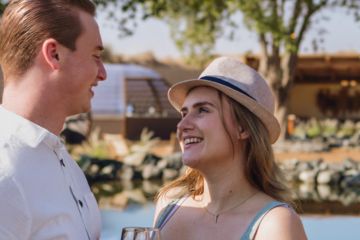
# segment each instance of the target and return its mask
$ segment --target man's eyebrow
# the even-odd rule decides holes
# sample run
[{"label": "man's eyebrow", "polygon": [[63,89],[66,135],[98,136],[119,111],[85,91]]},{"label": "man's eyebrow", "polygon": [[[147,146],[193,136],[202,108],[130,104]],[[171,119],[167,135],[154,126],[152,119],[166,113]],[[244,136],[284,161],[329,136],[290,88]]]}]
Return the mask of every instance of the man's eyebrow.
[{"label": "man's eyebrow", "polygon": [[[193,107],[191,108],[195,108],[200,107],[205,105],[209,105],[213,107],[214,107],[216,106],[212,103],[207,101],[200,101],[202,102],[197,102],[191,106]],[[188,110],[188,107],[182,107],[180,110],[180,112],[183,112]]]}]

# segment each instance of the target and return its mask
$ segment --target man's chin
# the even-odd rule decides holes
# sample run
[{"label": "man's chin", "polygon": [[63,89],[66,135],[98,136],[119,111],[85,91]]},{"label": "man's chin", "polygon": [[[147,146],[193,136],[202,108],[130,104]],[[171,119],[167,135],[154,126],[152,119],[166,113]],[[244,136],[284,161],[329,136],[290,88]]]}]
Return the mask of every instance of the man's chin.
[{"label": "man's chin", "polygon": [[74,109],[68,113],[68,117],[69,116],[75,115],[83,113],[87,113],[91,111],[91,107],[90,105],[88,106],[83,106],[82,108]]}]

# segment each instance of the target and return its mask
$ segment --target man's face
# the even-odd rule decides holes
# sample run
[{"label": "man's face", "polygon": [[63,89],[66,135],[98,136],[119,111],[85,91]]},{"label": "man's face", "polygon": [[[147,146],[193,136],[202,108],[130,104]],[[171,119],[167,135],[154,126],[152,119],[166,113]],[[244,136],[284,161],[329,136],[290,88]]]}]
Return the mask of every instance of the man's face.
[{"label": "man's face", "polygon": [[79,11],[79,18],[82,24],[83,30],[76,42],[76,50],[72,52],[68,49],[66,52],[63,62],[64,66],[63,77],[61,86],[64,97],[64,103],[67,110],[67,114],[71,115],[83,112],[88,112],[91,108],[90,101],[94,94],[91,88],[96,86],[98,82],[106,79],[106,72],[101,59],[101,55],[103,48],[102,42],[98,26],[94,18],[90,15],[82,11]]}]

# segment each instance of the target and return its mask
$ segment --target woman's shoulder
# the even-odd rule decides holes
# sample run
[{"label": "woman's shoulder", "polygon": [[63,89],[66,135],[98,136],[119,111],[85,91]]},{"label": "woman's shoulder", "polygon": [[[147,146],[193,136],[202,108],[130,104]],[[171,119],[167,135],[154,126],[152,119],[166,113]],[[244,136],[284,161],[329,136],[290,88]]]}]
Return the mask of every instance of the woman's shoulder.
[{"label": "woman's shoulder", "polygon": [[173,188],[168,191],[158,196],[157,200],[156,201],[156,207],[155,211],[154,220],[156,220],[162,212],[171,205],[176,204],[182,199],[184,198],[183,194],[180,193],[182,193],[182,189],[180,188]]},{"label": "woman's shoulder", "polygon": [[174,188],[173,188],[159,195],[156,201],[156,205],[157,207],[161,207],[163,208],[174,202],[178,201],[180,199],[184,196],[182,188],[178,187]]},{"label": "woman's shoulder", "polygon": [[307,239],[304,230],[303,225],[299,216],[289,205],[285,204],[275,204],[273,208],[269,209],[269,210],[263,218],[259,227],[256,234],[256,240],[267,239],[276,239],[280,240],[284,239],[289,239],[300,240]]}]

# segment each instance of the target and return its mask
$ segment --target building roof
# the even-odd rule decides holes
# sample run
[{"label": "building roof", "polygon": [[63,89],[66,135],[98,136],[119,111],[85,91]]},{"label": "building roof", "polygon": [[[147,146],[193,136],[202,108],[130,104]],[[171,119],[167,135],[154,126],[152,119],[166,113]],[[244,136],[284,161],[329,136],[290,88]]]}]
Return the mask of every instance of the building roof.
[{"label": "building roof", "polygon": [[[316,54],[300,55],[297,63],[296,70],[295,83],[339,83],[343,80],[355,80],[360,83],[360,54],[354,53],[343,53],[341,54]],[[254,55],[244,56],[245,61],[250,65],[256,68],[258,67],[258,56]]]}]

